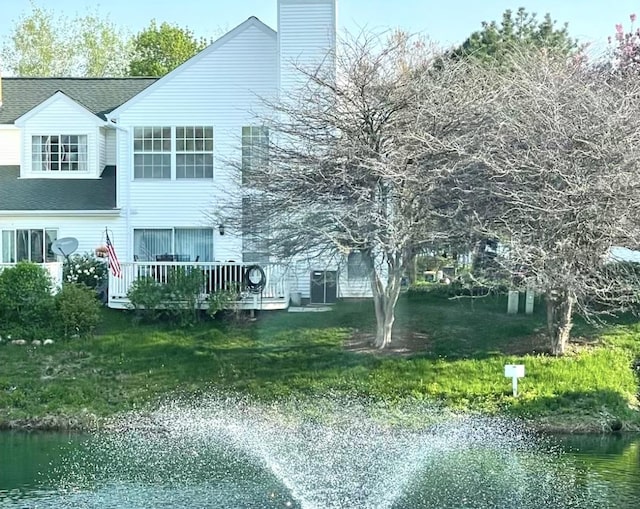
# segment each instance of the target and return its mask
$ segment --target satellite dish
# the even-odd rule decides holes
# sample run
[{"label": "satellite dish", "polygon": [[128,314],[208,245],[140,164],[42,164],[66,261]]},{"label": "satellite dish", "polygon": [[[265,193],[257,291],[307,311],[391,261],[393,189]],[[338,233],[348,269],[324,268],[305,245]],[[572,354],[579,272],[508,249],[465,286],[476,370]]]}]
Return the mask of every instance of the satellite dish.
[{"label": "satellite dish", "polygon": [[55,254],[64,256],[66,258],[77,250],[78,246],[78,239],[71,237],[66,237],[58,239],[52,243],[51,247],[51,251]]}]

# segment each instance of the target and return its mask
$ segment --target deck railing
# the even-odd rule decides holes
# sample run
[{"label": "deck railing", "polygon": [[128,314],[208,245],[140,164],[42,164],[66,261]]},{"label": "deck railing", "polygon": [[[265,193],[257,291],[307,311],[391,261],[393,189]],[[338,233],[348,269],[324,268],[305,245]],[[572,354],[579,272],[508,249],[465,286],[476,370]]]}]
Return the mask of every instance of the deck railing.
[{"label": "deck railing", "polygon": [[[139,278],[148,277],[153,279],[162,284],[166,284],[175,274],[179,269],[190,272],[197,271],[202,274],[202,296],[205,301],[207,296],[217,292],[226,290],[238,293],[239,297],[240,307],[245,309],[278,308],[287,308],[289,300],[289,291],[286,267],[280,264],[266,264],[260,265],[265,280],[263,288],[255,288],[253,293],[247,285],[247,271],[253,264],[229,262],[159,262],[127,262],[121,263],[121,277],[109,276],[109,307],[126,307],[129,302],[127,294],[133,283]],[[253,275],[260,275],[260,271],[256,270]],[[250,280],[255,282],[253,276]]]}]

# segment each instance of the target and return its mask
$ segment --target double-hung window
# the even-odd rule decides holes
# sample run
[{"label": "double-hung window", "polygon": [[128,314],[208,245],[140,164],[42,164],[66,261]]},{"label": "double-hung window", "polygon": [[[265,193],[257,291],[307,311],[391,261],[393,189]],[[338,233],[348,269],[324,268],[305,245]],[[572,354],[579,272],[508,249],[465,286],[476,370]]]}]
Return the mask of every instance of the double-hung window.
[{"label": "double-hung window", "polygon": [[347,279],[350,281],[366,278],[369,276],[370,272],[364,259],[363,254],[359,251],[353,251],[349,253],[347,260]]},{"label": "double-hung window", "polygon": [[262,219],[260,209],[265,206],[261,201],[259,196],[242,197],[242,244],[243,262],[248,263],[269,263],[269,243],[270,229],[268,224]]},{"label": "double-hung window", "polygon": [[56,256],[51,250],[51,245],[57,238],[57,230],[53,229],[18,229],[16,230],[2,230],[0,238],[0,261],[4,263],[13,263],[19,261],[29,261],[37,263],[50,262],[56,261]]},{"label": "double-hung window", "polygon": [[268,127],[262,126],[246,126],[242,128],[242,180],[245,184],[250,182],[252,169],[268,164],[269,132]]},{"label": "double-hung window", "polygon": [[83,172],[88,170],[87,161],[87,135],[38,135],[32,137],[32,170],[35,172]]},{"label": "double-hung window", "polygon": [[171,154],[172,148],[171,131],[171,127],[136,127],[134,130],[134,177],[137,179],[171,179]]},{"label": "double-hung window", "polygon": [[134,165],[134,179],[212,179],[214,166],[213,159],[214,142],[212,126],[185,126],[167,127],[158,126],[154,127],[135,127],[133,143]]},{"label": "double-hung window", "polygon": [[213,127],[197,126],[191,126],[189,127],[176,127],[176,179],[182,179],[213,178]]}]

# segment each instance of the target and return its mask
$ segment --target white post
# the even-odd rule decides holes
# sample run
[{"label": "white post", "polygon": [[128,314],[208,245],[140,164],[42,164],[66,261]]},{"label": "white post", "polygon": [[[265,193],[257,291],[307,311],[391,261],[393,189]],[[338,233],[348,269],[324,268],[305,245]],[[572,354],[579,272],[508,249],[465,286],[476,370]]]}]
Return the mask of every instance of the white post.
[{"label": "white post", "polygon": [[508,293],[508,297],[507,314],[517,314],[518,310],[519,300],[519,292],[516,290],[510,290]]},{"label": "white post", "polygon": [[533,290],[529,288],[527,288],[525,296],[525,313],[528,314],[532,314],[534,309],[534,302],[535,294]]},{"label": "white post", "polygon": [[508,378],[512,378],[512,384],[513,396],[517,398],[518,392],[518,378],[525,377],[525,369],[524,365],[508,364],[504,366],[504,376]]}]

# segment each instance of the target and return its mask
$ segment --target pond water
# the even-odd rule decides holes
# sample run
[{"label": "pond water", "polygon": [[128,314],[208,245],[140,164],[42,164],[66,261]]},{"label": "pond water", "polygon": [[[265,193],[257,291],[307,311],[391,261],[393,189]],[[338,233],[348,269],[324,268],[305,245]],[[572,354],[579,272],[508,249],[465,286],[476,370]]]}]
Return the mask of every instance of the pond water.
[{"label": "pond water", "polygon": [[636,435],[592,436],[540,436],[527,431],[517,423],[496,419],[453,419],[420,429],[402,424],[389,427],[360,408],[334,418],[321,409],[316,416],[290,420],[281,409],[245,407],[218,402],[204,408],[166,407],[149,416],[129,416],[113,424],[109,431],[94,435],[0,432],[0,507],[10,509],[97,508],[278,508],[325,509],[358,507],[377,509],[464,508],[598,508],[634,509],[640,506],[640,437]]}]

